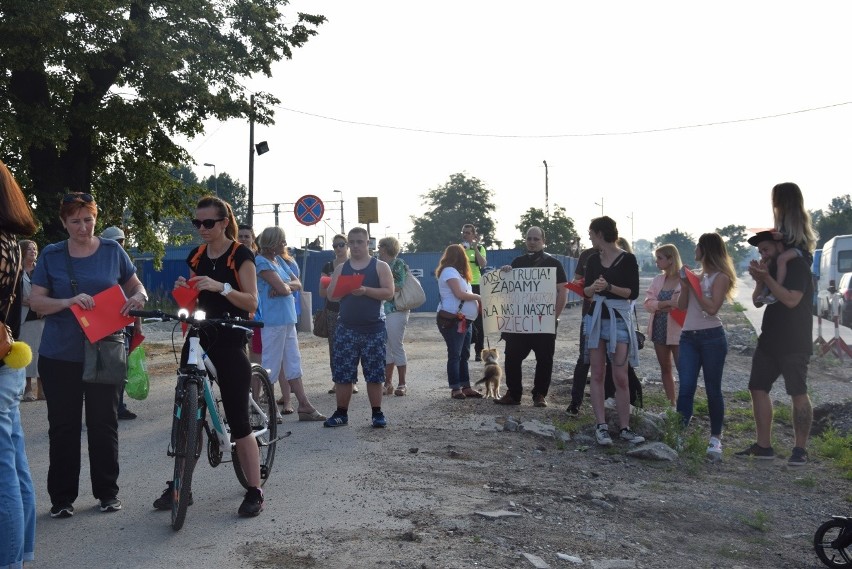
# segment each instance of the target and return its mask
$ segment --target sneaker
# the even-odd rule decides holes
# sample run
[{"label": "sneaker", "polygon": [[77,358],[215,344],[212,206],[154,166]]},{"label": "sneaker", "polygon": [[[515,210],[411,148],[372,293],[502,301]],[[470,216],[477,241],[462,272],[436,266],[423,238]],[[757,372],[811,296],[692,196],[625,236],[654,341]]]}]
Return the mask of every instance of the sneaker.
[{"label": "sneaker", "polygon": [[359,390],[357,386],[353,386],[352,394],[356,394],[360,391]]},{"label": "sneaker", "polygon": [[481,355],[478,353],[475,357],[475,362],[481,362],[482,360]]},{"label": "sneaker", "polygon": [[[153,507],[158,510],[172,510],[173,485],[173,481],[169,480],[167,483],[167,487],[159,498],[154,501]],[[189,501],[189,505],[193,505],[193,497],[190,491]]]},{"label": "sneaker", "polygon": [[259,515],[263,508],[263,504],[264,500],[262,491],[259,488],[253,487],[247,490],[243,501],[238,511],[239,516],[244,517],[253,517]]},{"label": "sneaker", "polygon": [[572,403],[571,403],[566,410],[566,413],[571,416],[575,417],[579,415],[579,405]]},{"label": "sneaker", "polygon": [[628,427],[620,429],[619,438],[622,440],[628,442],[632,444],[638,444],[644,442],[645,438],[637,434]]},{"label": "sneaker", "polygon": [[120,420],[132,420],[137,418],[137,414],[134,413],[125,407],[118,411],[117,418]]},{"label": "sneaker", "polygon": [[348,424],[348,415],[344,414],[340,414],[337,410],[332,415],[323,422],[324,427],[335,427],[344,426]]},{"label": "sneaker", "polygon": [[51,507],[50,512],[50,516],[53,518],[68,518],[74,516],[74,509],[73,505],[69,504],[63,504],[61,505],[55,505]]},{"label": "sneaker", "polygon": [[755,442],[753,445],[741,451],[734,453],[736,457],[745,458],[752,458],[762,460],[774,460],[775,454],[772,447],[765,448],[760,446]]},{"label": "sneaker", "polygon": [[105,499],[100,501],[100,511],[107,513],[114,512],[118,511],[122,509],[122,505],[121,501],[117,498],[113,497],[114,498]]},{"label": "sneaker", "polygon": [[547,407],[548,405],[546,398],[544,395],[538,395],[538,394],[533,396],[533,403],[535,407]]},{"label": "sneaker", "polygon": [[372,415],[372,426],[375,428],[384,428],[387,424],[385,416],[383,412],[377,412]]},{"label": "sneaker", "polygon": [[808,458],[808,453],[804,448],[800,447],[794,447],[791,455],[788,461],[788,466],[803,466],[807,464]]},{"label": "sneaker", "polygon": [[617,408],[617,404],[615,398],[613,397],[609,397],[611,398],[607,398],[604,402],[604,405],[605,409],[614,410]]},{"label": "sneaker", "polygon": [[494,404],[505,405],[520,405],[520,400],[516,399],[508,392],[500,398],[494,400]]},{"label": "sneaker", "polygon": [[706,451],[707,458],[713,462],[717,462],[722,460],[722,448],[721,441],[716,437],[710,437],[709,444]]},{"label": "sneaker", "polygon": [[598,424],[596,428],[595,437],[598,445],[603,446],[612,446],[612,440],[608,431],[608,427],[606,423]]}]

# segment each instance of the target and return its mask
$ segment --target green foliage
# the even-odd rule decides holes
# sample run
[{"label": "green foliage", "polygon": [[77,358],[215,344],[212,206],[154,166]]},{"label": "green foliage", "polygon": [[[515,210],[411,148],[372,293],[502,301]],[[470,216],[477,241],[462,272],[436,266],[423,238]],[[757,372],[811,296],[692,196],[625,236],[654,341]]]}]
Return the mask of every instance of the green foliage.
[{"label": "green foliage", "polygon": [[765,532],[769,529],[769,525],[771,521],[769,514],[762,510],[755,511],[751,517],[742,516],[740,519],[746,526],[761,532]]},{"label": "green foliage", "polygon": [[515,248],[524,248],[526,231],[533,226],[541,227],[545,233],[546,251],[552,254],[578,255],[579,237],[575,229],[573,220],[566,216],[566,209],[555,204],[551,218],[546,220],[544,211],[538,208],[531,208],[521,216],[519,223],[515,226],[522,238],[514,241]]},{"label": "green foliage", "polygon": [[728,253],[736,267],[749,258],[754,248],[747,243],[748,236],[744,225],[729,225],[723,228],[717,228],[716,232],[723,237]]},{"label": "green foliage", "polygon": [[838,431],[833,426],[824,431],[821,435],[813,440],[813,446],[817,453],[822,456],[833,459],[835,466],[839,467],[845,479],[852,479],[852,434],[843,434]]},{"label": "green foliage", "polygon": [[443,251],[448,245],[461,242],[461,229],[464,224],[471,223],[476,226],[480,237],[480,244],[488,248],[494,246],[501,247],[502,243],[494,239],[495,227],[490,215],[497,209],[492,201],[493,192],[485,187],[479,179],[465,176],[462,172],[451,176],[449,181],[444,185],[429,191],[421,197],[423,203],[432,208],[421,217],[410,216],[414,227],[411,233],[411,241],[407,245],[408,252]]},{"label": "green foliage", "polygon": [[734,301],[732,305],[732,310],[739,313],[742,313],[746,311],[746,307],[743,305],[738,301]]},{"label": "green foliage", "polygon": [[751,393],[748,389],[739,390],[734,392],[732,396],[734,400],[739,401],[750,403],[751,401]]},{"label": "green foliage", "polygon": [[821,248],[825,242],[834,237],[840,235],[852,234],[852,197],[848,194],[833,198],[826,211],[819,210],[811,212],[812,222],[819,235],[817,244],[817,248]]},{"label": "green foliage", "polygon": [[39,242],[59,240],[65,235],[56,216],[60,196],[68,191],[87,191],[95,196],[101,209],[98,226],[116,224],[129,229],[138,248],[158,253],[164,250],[160,222],[168,216],[185,216],[184,185],[169,174],[169,168],[188,160],[187,152],[174,141],[177,137],[192,138],[203,131],[205,119],[254,118],[257,123],[272,124],[273,107],[280,101],[267,93],[254,93],[254,107],[241,78],[271,74],[271,63],[293,56],[290,49],[304,45],[326,18],[302,13],[284,18],[288,0],[257,2],[199,0],[191,2],[81,2],[4,0],[0,12],[0,133],[3,160],[9,164],[30,199],[42,227]]},{"label": "green foliage", "polygon": [[672,244],[677,248],[683,263],[689,266],[693,266],[694,253],[696,242],[695,238],[691,234],[680,232],[678,228],[659,236],[654,241],[654,248],[658,247],[664,244]]}]

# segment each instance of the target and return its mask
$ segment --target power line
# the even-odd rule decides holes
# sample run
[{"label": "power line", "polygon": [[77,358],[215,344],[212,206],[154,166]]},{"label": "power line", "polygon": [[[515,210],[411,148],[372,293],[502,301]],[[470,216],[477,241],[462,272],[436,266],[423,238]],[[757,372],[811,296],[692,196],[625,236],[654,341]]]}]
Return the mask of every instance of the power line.
[{"label": "power line", "polygon": [[700,128],[766,120],[835,108],[852,104],[852,100],[833,104],[767,115],[703,123],[640,130],[586,133],[544,134],[523,135],[519,134],[495,134],[443,131],[373,123],[338,118],[280,106],[276,106],[276,108],[293,113],[335,122],[359,126],[428,134],[488,138],[512,138],[516,139],[551,138],[572,138],[637,135]]}]

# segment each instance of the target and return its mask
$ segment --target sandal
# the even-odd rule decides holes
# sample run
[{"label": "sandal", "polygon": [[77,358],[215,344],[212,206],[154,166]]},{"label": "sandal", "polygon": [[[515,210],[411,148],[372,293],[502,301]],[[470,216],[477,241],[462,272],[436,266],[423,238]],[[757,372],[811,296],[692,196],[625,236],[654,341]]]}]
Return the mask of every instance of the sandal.
[{"label": "sandal", "polygon": [[406,394],[406,384],[402,384],[398,386],[394,392],[394,395],[399,396],[405,396]]},{"label": "sandal", "polygon": [[299,421],[324,421],[326,418],[326,416],[322,414],[315,409],[311,412],[303,412],[301,411],[298,413],[299,417]]},{"label": "sandal", "polygon": [[454,399],[466,399],[466,397],[462,390],[453,390],[451,396]]},{"label": "sandal", "polygon": [[277,404],[280,405],[284,405],[287,403],[283,397],[283,396],[277,400]]},{"label": "sandal", "polygon": [[384,385],[384,395],[390,395],[394,393],[394,388],[392,383],[387,383],[385,384]]},{"label": "sandal", "polygon": [[462,390],[463,395],[468,398],[483,398],[483,394],[469,387]]},{"label": "sandal", "polygon": [[293,414],[295,410],[289,407],[285,407],[281,412],[283,415],[286,415]]}]

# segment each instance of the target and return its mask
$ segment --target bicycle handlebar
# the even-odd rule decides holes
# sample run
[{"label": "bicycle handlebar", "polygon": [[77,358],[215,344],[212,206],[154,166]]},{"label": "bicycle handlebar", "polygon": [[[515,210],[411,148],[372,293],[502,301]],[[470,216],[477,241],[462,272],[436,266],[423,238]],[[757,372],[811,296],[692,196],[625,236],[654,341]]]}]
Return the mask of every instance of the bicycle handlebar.
[{"label": "bicycle handlebar", "polygon": [[195,326],[200,326],[204,324],[220,325],[226,327],[234,327],[263,328],[265,324],[261,321],[250,320],[237,317],[213,318],[207,318],[203,320],[197,320],[188,315],[179,315],[166,313],[160,310],[149,311],[135,310],[131,310],[127,313],[132,317],[153,318],[166,322],[173,320],[189,324]]}]

